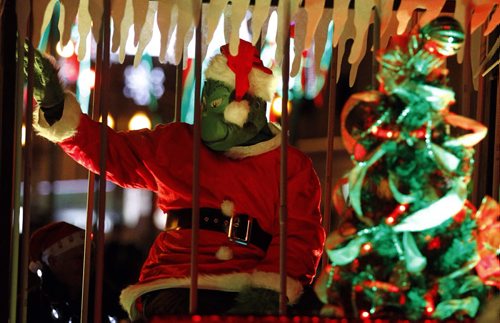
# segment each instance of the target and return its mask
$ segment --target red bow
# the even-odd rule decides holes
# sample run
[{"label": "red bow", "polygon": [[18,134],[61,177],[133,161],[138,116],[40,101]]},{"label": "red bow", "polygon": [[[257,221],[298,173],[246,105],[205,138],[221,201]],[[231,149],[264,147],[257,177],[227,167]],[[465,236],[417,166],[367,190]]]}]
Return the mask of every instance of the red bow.
[{"label": "red bow", "polygon": [[226,56],[228,66],[235,74],[235,100],[240,101],[248,90],[249,88],[249,81],[248,76],[252,68],[254,67],[259,69],[267,74],[272,74],[272,71],[264,66],[257,50],[251,43],[240,39],[238,50],[238,53],[235,57],[230,54],[228,43],[220,48],[222,54]]}]

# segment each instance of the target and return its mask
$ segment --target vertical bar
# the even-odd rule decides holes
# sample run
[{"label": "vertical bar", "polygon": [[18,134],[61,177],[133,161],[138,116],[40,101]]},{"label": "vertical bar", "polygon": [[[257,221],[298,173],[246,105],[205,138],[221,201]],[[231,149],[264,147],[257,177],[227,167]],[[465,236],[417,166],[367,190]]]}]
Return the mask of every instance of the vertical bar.
[{"label": "vertical bar", "polygon": [[471,8],[469,4],[465,12],[465,24],[464,29],[465,35],[464,48],[464,52],[462,68],[462,91],[461,110],[461,114],[462,114],[470,118],[471,114],[471,93],[472,89],[471,84],[471,41],[470,39],[471,35],[470,31],[471,25]]},{"label": "vertical bar", "polygon": [[13,119],[13,126],[9,125],[13,135],[13,162],[12,166],[13,174],[13,181],[11,182],[13,190],[12,194],[13,208],[7,215],[13,216],[12,231],[12,238],[11,269],[10,278],[11,276],[10,297],[11,301],[10,308],[10,322],[16,322],[17,314],[18,289],[19,275],[19,248],[20,234],[19,230],[20,210],[20,190],[21,174],[22,154],[21,135],[23,111],[24,65],[24,40],[18,39],[17,43],[19,60],[17,65],[15,95],[15,105]]},{"label": "vertical bar", "polygon": [[375,6],[373,9],[374,13],[373,36],[373,42],[372,65],[372,69],[371,82],[372,88],[376,88],[377,81],[376,76],[377,71],[378,73],[378,67],[377,54],[380,49],[380,30],[381,24],[380,15],[381,5],[380,0],[375,0]]},{"label": "vertical bar", "polygon": [[[462,87],[461,110],[461,114],[462,114],[470,118],[471,114],[471,100],[472,90],[471,67],[471,43],[470,36],[471,38],[470,28],[471,16],[470,12],[471,8],[468,3],[465,13],[465,24],[464,28],[465,36],[464,49],[464,53],[462,67]],[[477,192],[473,192],[471,199],[473,204],[477,205]],[[476,181],[474,178],[471,180]],[[480,146],[478,145],[476,148]]]},{"label": "vertical bar", "polygon": [[[108,113],[106,95],[100,95],[98,100],[99,110],[102,120],[100,127],[100,141],[99,184],[98,207],[98,222],[96,238],[96,259],[94,299],[94,322],[100,323],[102,318],[102,295],[103,283],[104,261],[104,230],[106,203],[106,170],[107,148],[108,144],[107,137],[107,121]],[[97,71],[101,76],[99,86],[101,93],[105,93],[108,88],[110,48],[110,0],[104,0],[104,6],[102,22],[101,38],[100,45],[102,49],[101,55],[95,59],[102,59],[101,70]]]},{"label": "vertical bar", "polygon": [[184,57],[182,57],[179,64],[176,67],[176,74],[175,95],[175,103],[174,118],[174,122],[181,122],[182,105],[183,83],[183,63]]},{"label": "vertical bar", "polygon": [[23,211],[23,236],[21,248],[21,275],[20,290],[21,288],[20,299],[21,303],[20,310],[20,322],[27,322],[28,269],[29,263],[29,246],[30,234],[31,212],[31,189],[32,183],[31,179],[32,159],[32,130],[33,98],[34,70],[34,49],[31,42],[33,33],[33,25],[32,0],[30,6],[28,29],[28,39],[30,39],[28,54],[28,63],[27,72],[28,76],[27,85],[27,94],[25,118],[25,131],[24,160]]},{"label": "vertical bar", "polygon": [[[481,157],[481,152],[486,153],[485,156],[487,156],[487,146],[485,141],[478,144],[475,148],[474,160],[475,160],[472,176],[473,186],[472,192],[473,196],[472,200],[478,202],[480,197],[484,195],[485,189],[484,185],[479,189],[479,176],[484,179],[487,174],[487,167],[478,167],[484,163],[484,161]],[[478,94],[476,100],[476,108],[475,119],[479,121],[484,123],[484,119],[485,115],[484,111],[485,95],[485,83],[484,77],[478,75]],[[480,61],[484,61],[486,54],[486,37],[481,37],[480,49]],[[484,27],[481,27],[482,31],[484,30]]]},{"label": "vertical bar", "polygon": [[283,95],[281,111],[281,128],[282,126],[281,139],[280,182],[280,212],[279,216],[280,230],[280,260],[279,264],[280,276],[280,287],[279,310],[279,315],[286,315],[287,309],[287,299],[286,294],[287,290],[286,281],[286,253],[287,243],[286,239],[287,231],[287,197],[288,193],[287,180],[287,167],[288,129],[288,88],[290,68],[290,2],[285,2],[283,21],[284,30],[280,31],[285,34],[284,53],[282,67],[282,93]]},{"label": "vertical bar", "polygon": [[202,6],[200,6],[200,11],[197,25],[195,33],[195,89],[194,125],[193,144],[193,186],[192,190],[193,194],[192,207],[192,230],[191,253],[191,274],[190,297],[190,306],[189,310],[190,314],[195,314],[197,310],[198,266],[198,245],[199,223],[199,186],[200,184],[199,175],[201,132],[201,103],[200,99],[201,89],[201,67],[202,63],[201,46],[201,28]]},{"label": "vertical bar", "polygon": [[[8,322],[11,313],[10,308],[15,299],[11,299],[11,283],[12,279],[11,275],[14,263],[13,254],[13,238],[12,234],[13,220],[13,209],[14,201],[13,197],[14,163],[14,138],[15,134],[12,130],[15,121],[16,101],[22,98],[19,92],[16,92],[16,84],[23,81],[17,79],[14,82],[11,77],[15,74],[18,79],[22,74],[16,73],[16,29],[17,23],[14,0],[4,2],[3,12],[0,16],[1,29],[0,44],[1,73],[0,78],[0,149],[1,153],[0,172],[0,194],[2,197],[2,203],[0,203],[0,252],[3,256],[3,263],[0,267],[0,299],[5,300],[0,303],[0,322]],[[22,60],[23,53],[19,52],[19,59]],[[15,93],[17,95],[9,95]]]},{"label": "vertical bar", "polygon": [[[327,145],[326,169],[325,174],[325,184],[324,182],[325,191],[323,215],[323,226],[327,235],[331,230],[331,212],[332,190],[332,184],[333,180],[332,176],[333,170],[333,166],[334,134],[335,120],[336,100],[337,96],[336,85],[337,63],[338,47],[333,48],[330,66],[329,88],[328,111]],[[324,269],[328,263],[329,259],[325,251],[322,256],[322,269]],[[333,32],[332,37],[333,39]]]},{"label": "vertical bar", "polygon": [[[90,284],[91,263],[93,222],[94,207],[95,199],[95,181],[96,175],[89,171],[88,180],[87,203],[87,214],[85,232],[84,257],[82,285],[82,290],[81,313],[80,319],[81,323],[85,323],[88,322],[88,312]],[[97,44],[95,70],[96,68],[93,101],[89,109],[89,114],[91,114],[94,121],[98,121],[100,114],[99,105],[101,94],[101,88],[100,88],[102,73],[102,58],[102,40]]]},{"label": "vertical bar", "polygon": [[492,191],[492,195],[495,199],[500,200],[500,139],[500,83],[497,77],[496,105],[495,112],[496,112],[494,128],[494,141],[493,145],[494,149],[493,168],[493,176]]},{"label": "vertical bar", "polygon": [[93,216],[94,195],[95,179],[95,175],[89,171],[88,174],[87,206],[86,222],[85,231],[84,254],[82,284],[81,314],[80,317],[81,318],[80,322],[83,323],[87,322],[88,312],[89,290],[90,273],[91,257],[91,243]]}]

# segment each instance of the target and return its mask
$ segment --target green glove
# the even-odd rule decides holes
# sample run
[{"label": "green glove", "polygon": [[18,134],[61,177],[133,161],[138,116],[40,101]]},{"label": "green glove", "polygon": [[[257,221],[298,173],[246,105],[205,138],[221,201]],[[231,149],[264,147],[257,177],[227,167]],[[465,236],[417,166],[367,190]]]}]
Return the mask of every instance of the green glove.
[{"label": "green glove", "polygon": [[[64,88],[58,76],[58,71],[55,60],[54,58],[35,49],[34,58],[34,76],[33,95],[35,99],[40,106],[48,123],[51,125],[60,119],[62,115],[64,102]],[[25,42],[24,47],[25,51],[24,62],[24,73],[27,78],[28,54],[27,56],[29,43]]]},{"label": "green glove", "polygon": [[277,315],[279,308],[279,293],[273,290],[262,288],[249,287],[242,290],[237,296],[235,300],[235,305],[225,314],[236,315]]}]

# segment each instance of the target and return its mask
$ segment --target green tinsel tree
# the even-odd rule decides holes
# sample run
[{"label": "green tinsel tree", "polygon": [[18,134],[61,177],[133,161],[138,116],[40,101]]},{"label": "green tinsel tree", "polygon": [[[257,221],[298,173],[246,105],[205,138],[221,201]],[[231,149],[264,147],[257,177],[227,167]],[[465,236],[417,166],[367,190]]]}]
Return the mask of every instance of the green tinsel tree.
[{"label": "green tinsel tree", "polygon": [[473,146],[486,135],[486,128],[478,122],[452,113],[448,109],[454,102],[454,92],[446,86],[447,70],[444,66],[446,58],[455,54],[463,43],[464,34],[458,22],[449,17],[439,17],[419,30],[394,38],[391,47],[379,54],[380,70],[376,76],[380,84],[379,90],[353,94],[345,105],[341,118],[344,143],[356,166],[338,184],[333,197],[335,206],[342,218],[339,227],[328,236],[326,250],[332,263],[321,276],[315,287],[318,296],[326,303],[324,314],[343,317],[378,318],[437,319],[475,317],[487,294],[487,284],[499,287],[498,238],[493,237],[498,227],[498,204],[488,198],[479,212],[467,200],[468,188],[473,166]]}]

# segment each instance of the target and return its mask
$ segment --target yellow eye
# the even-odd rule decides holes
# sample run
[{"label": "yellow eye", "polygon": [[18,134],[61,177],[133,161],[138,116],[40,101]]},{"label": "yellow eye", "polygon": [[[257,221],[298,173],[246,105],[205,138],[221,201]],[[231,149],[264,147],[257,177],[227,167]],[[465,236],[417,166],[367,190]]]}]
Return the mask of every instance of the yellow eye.
[{"label": "yellow eye", "polygon": [[212,109],[213,108],[217,108],[222,102],[222,98],[218,98],[218,99],[212,101],[210,105]]}]

